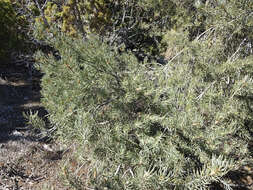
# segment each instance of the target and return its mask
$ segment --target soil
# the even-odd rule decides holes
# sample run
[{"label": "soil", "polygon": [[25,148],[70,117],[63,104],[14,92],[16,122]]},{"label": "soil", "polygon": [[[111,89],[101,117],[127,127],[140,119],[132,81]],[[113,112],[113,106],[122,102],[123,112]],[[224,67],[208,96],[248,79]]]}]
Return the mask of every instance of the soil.
[{"label": "soil", "polygon": [[[69,162],[73,170],[80,168],[74,159],[69,156],[73,150],[67,149],[63,149],[60,145],[55,142],[48,143],[45,139],[40,139],[36,131],[32,126],[28,125],[23,114],[32,111],[33,113],[38,111],[40,117],[44,117],[47,113],[40,103],[40,84],[41,74],[31,68],[31,63],[22,62],[18,64],[14,63],[7,65],[0,65],[0,190],[17,190],[56,189],[56,190],[73,189],[63,184],[60,176],[62,165],[62,161],[67,157],[72,162]],[[227,174],[231,181],[235,184],[233,189],[242,190],[253,190],[253,172],[252,167],[246,166],[240,170]],[[224,189],[215,184],[214,183],[211,189]]]},{"label": "soil", "polygon": [[61,147],[55,143],[48,144],[45,140],[38,137],[38,131],[29,126],[23,114],[31,112],[38,112],[39,117],[44,117],[47,113],[40,104],[40,82],[41,74],[33,69],[31,69],[31,63],[21,62],[18,64],[13,63],[8,65],[0,65],[0,190],[17,190],[22,189],[26,190],[43,189],[67,189],[61,186],[55,174],[59,169],[59,163],[63,155],[63,151],[59,151]]}]

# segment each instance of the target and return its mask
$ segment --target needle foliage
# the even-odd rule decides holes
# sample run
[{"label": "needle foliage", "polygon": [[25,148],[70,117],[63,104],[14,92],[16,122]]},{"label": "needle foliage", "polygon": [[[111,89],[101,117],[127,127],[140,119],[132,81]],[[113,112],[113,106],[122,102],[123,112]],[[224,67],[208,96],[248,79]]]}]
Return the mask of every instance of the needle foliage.
[{"label": "needle foliage", "polygon": [[[208,189],[212,183],[218,183],[226,189],[231,189],[231,185],[227,178],[230,171],[236,170],[246,164],[252,162],[252,153],[249,145],[252,141],[253,107],[253,78],[252,35],[252,1],[241,2],[232,0],[221,3],[216,1],[197,2],[187,1],[173,2],[177,9],[177,16],[173,17],[176,21],[164,33],[162,42],[168,45],[164,55],[168,64],[162,64],[145,59],[141,62],[132,51],[124,51],[119,53],[118,48],[100,40],[101,38],[91,35],[86,39],[77,36],[73,38],[55,29],[47,30],[46,41],[58,51],[60,58],[56,58],[50,54],[37,53],[38,67],[44,74],[42,81],[43,104],[49,113],[49,119],[56,130],[56,136],[64,142],[78,141],[82,150],[78,155],[88,162],[91,167],[89,178],[86,185],[102,189]],[[150,3],[154,1],[145,1]]]}]

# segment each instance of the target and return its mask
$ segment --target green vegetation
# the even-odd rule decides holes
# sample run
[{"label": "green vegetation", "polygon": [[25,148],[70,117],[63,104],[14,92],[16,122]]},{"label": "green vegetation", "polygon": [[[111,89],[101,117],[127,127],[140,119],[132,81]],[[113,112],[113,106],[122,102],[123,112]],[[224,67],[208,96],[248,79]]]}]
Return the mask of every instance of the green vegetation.
[{"label": "green vegetation", "polygon": [[[60,1],[50,1],[45,5],[39,6],[35,4],[29,6],[37,6],[36,13],[34,37],[53,47],[54,52],[45,54],[40,51],[36,53],[37,67],[44,75],[42,79],[42,102],[49,113],[48,118],[51,123],[54,138],[67,144],[74,142],[79,144],[79,151],[76,153],[80,162],[88,164],[90,169],[84,182],[65,168],[65,176],[76,189],[91,187],[97,189],[208,189],[215,183],[226,189],[231,189],[232,185],[228,178],[228,173],[248,164],[252,164],[252,151],[248,145],[252,143],[253,64],[253,11],[253,4],[252,0],[208,1],[145,0],[139,1],[83,0],[71,0],[64,3]],[[33,120],[43,126],[43,121],[32,115]]]},{"label": "green vegetation", "polygon": [[21,31],[20,28],[24,26],[25,26],[25,21],[23,17],[22,16],[18,16],[14,8],[14,3],[13,3],[9,0],[1,0],[0,3],[0,39],[1,43],[0,52],[0,60],[4,62],[9,60],[11,51],[16,50],[22,47],[21,41],[24,40],[24,35]]},{"label": "green vegetation", "polygon": [[[186,187],[192,189],[202,188],[217,180],[225,184],[224,177],[229,171],[236,169],[251,160],[247,144],[251,138],[252,129],[248,128],[253,119],[245,99],[252,93],[252,59],[219,62],[207,65],[205,61],[218,56],[219,50],[212,52],[205,43],[196,41],[190,43],[183,34],[173,34],[177,43],[182,43],[191,47],[185,49],[183,54],[167,65],[161,66],[155,64],[151,66],[147,63],[139,63],[135,57],[129,53],[119,55],[110,47],[94,39],[84,42],[80,39],[73,40],[62,34],[54,39],[54,45],[64,57],[57,62],[53,56],[45,57],[39,54],[42,70],[45,74],[42,81],[43,104],[50,113],[49,119],[58,129],[57,136],[64,141],[71,141],[75,138],[81,145],[84,157],[89,160],[100,177],[93,179],[93,185],[100,187],[106,186],[110,189],[150,189],[159,187],[167,189]],[[195,54],[195,67],[190,60],[193,54]],[[181,35],[181,40],[175,35]]]}]

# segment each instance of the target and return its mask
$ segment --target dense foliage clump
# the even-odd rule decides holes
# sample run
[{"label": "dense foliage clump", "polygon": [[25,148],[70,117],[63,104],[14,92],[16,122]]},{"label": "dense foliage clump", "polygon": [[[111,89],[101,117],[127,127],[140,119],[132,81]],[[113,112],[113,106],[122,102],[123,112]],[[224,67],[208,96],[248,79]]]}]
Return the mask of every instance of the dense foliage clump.
[{"label": "dense foliage clump", "polygon": [[85,40],[81,38],[72,38],[55,30],[47,31],[53,35],[47,35],[47,42],[56,48],[59,52],[61,59],[57,59],[52,55],[45,56],[39,52],[37,56],[40,63],[40,68],[45,74],[42,81],[43,104],[49,112],[49,119],[57,130],[56,135],[65,142],[77,140],[82,148],[82,157],[90,163],[92,173],[97,175],[90,175],[90,184],[99,188],[124,189],[207,189],[212,182],[219,182],[225,189],[230,187],[226,177],[229,172],[251,162],[252,154],[248,145],[252,140],[252,106],[253,58],[251,54],[252,33],[250,29],[251,23],[248,12],[252,6],[250,1],[247,6],[232,1],[228,4],[231,9],[240,9],[240,16],[231,10],[231,18],[227,16],[228,10],[218,4],[199,5],[197,15],[201,15],[198,25],[193,23],[197,20],[190,20],[188,25],[173,25],[163,37],[163,43],[167,44],[167,50],[164,54],[167,64],[162,65],[154,61],[145,60],[140,62],[132,52],[123,52],[119,54],[116,47],[100,41],[98,37],[90,37]]},{"label": "dense foliage clump", "polygon": [[[139,1],[129,0],[101,0],[37,1],[23,2],[24,13],[34,25],[31,29],[34,33],[33,38],[50,49],[43,54],[40,50],[36,55],[37,67],[43,72],[42,85],[42,103],[49,113],[48,117],[52,128],[46,132],[54,131],[54,137],[65,143],[77,142],[80,148],[78,154],[79,161],[88,165],[87,179],[82,185],[100,189],[208,189],[213,182],[227,189],[231,189],[232,184],[227,178],[230,172],[252,162],[252,150],[248,147],[252,144],[253,124],[252,112],[253,80],[253,0],[210,1],[144,0]],[[4,23],[9,22],[1,32],[10,36],[14,30],[17,16],[11,7],[10,1],[0,1],[0,11],[12,10],[3,14]],[[43,126],[43,120],[32,116],[34,122]],[[79,178],[75,176],[77,182]]]},{"label": "dense foliage clump", "polygon": [[22,42],[20,41],[24,40],[24,34],[20,28],[24,27],[26,24],[25,19],[21,16],[18,15],[14,8],[14,3],[9,0],[1,0],[0,3],[0,39],[1,43],[0,52],[0,60],[4,62],[8,61],[10,58],[11,51],[16,50],[22,47]]}]

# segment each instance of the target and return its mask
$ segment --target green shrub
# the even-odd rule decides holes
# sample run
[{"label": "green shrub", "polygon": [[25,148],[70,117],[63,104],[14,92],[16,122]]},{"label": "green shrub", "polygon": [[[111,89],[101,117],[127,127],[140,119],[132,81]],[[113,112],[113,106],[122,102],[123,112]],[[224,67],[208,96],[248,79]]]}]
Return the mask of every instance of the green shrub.
[{"label": "green shrub", "polygon": [[19,28],[22,28],[26,23],[23,17],[17,15],[13,6],[12,2],[9,0],[1,0],[0,3],[0,39],[1,43],[0,52],[0,59],[3,63],[4,62],[8,61],[10,58],[10,53],[12,50],[16,50],[22,47],[22,45],[21,41],[24,37],[24,35]]},{"label": "green shrub", "polygon": [[[80,145],[79,157],[83,158],[92,168],[88,175],[87,185],[102,189],[106,187],[110,189],[208,189],[212,182],[218,183],[229,189],[229,182],[226,177],[229,172],[237,169],[244,165],[252,162],[252,155],[249,145],[252,141],[253,125],[252,111],[253,81],[252,32],[251,28],[252,24],[252,1],[244,1],[247,6],[237,1],[228,1],[225,8],[222,4],[209,1],[205,4],[193,5],[189,1],[185,1],[186,4],[174,3],[185,17],[183,25],[174,15],[177,22],[172,29],[167,29],[162,41],[167,44],[168,48],[165,55],[168,61],[168,65],[161,65],[154,62],[139,62],[135,56],[130,52],[118,54],[114,47],[102,42],[95,37],[91,37],[85,41],[77,36],[72,38],[63,33],[49,29],[43,33],[47,42],[60,52],[61,59],[57,59],[52,55],[37,54],[38,66],[45,75],[42,80],[42,102],[49,113],[49,119],[57,130],[56,136],[63,141],[68,142],[77,141]],[[197,21],[192,19],[192,15],[200,15]],[[192,12],[198,6],[198,14]],[[154,1],[145,1],[151,3]]]},{"label": "green shrub", "polygon": [[[94,186],[112,189],[181,189],[185,188],[192,189],[207,188],[210,183],[215,182],[226,184],[226,174],[230,171],[235,170],[252,159],[247,144],[251,139],[252,130],[250,127],[252,123],[251,104],[253,72],[253,58],[231,60],[218,63],[220,57],[219,53],[223,48],[223,44],[217,42],[214,49],[209,49],[209,44],[202,41],[190,42],[184,33],[172,32],[170,40],[180,48],[180,44],[184,44],[185,48],[180,56],[176,57],[170,64],[163,66],[158,66],[140,63],[130,53],[119,55],[110,47],[93,38],[85,42],[80,39],[72,39],[62,34],[55,36],[50,41],[63,57],[57,61],[52,55],[44,56],[39,52],[37,56],[41,69],[45,74],[42,80],[42,103],[49,112],[49,119],[56,128],[58,137],[64,141],[79,141],[83,151],[82,156],[89,160],[97,174],[89,177]],[[195,60],[194,65],[191,60],[193,55]],[[212,63],[207,62],[212,59]]]}]

